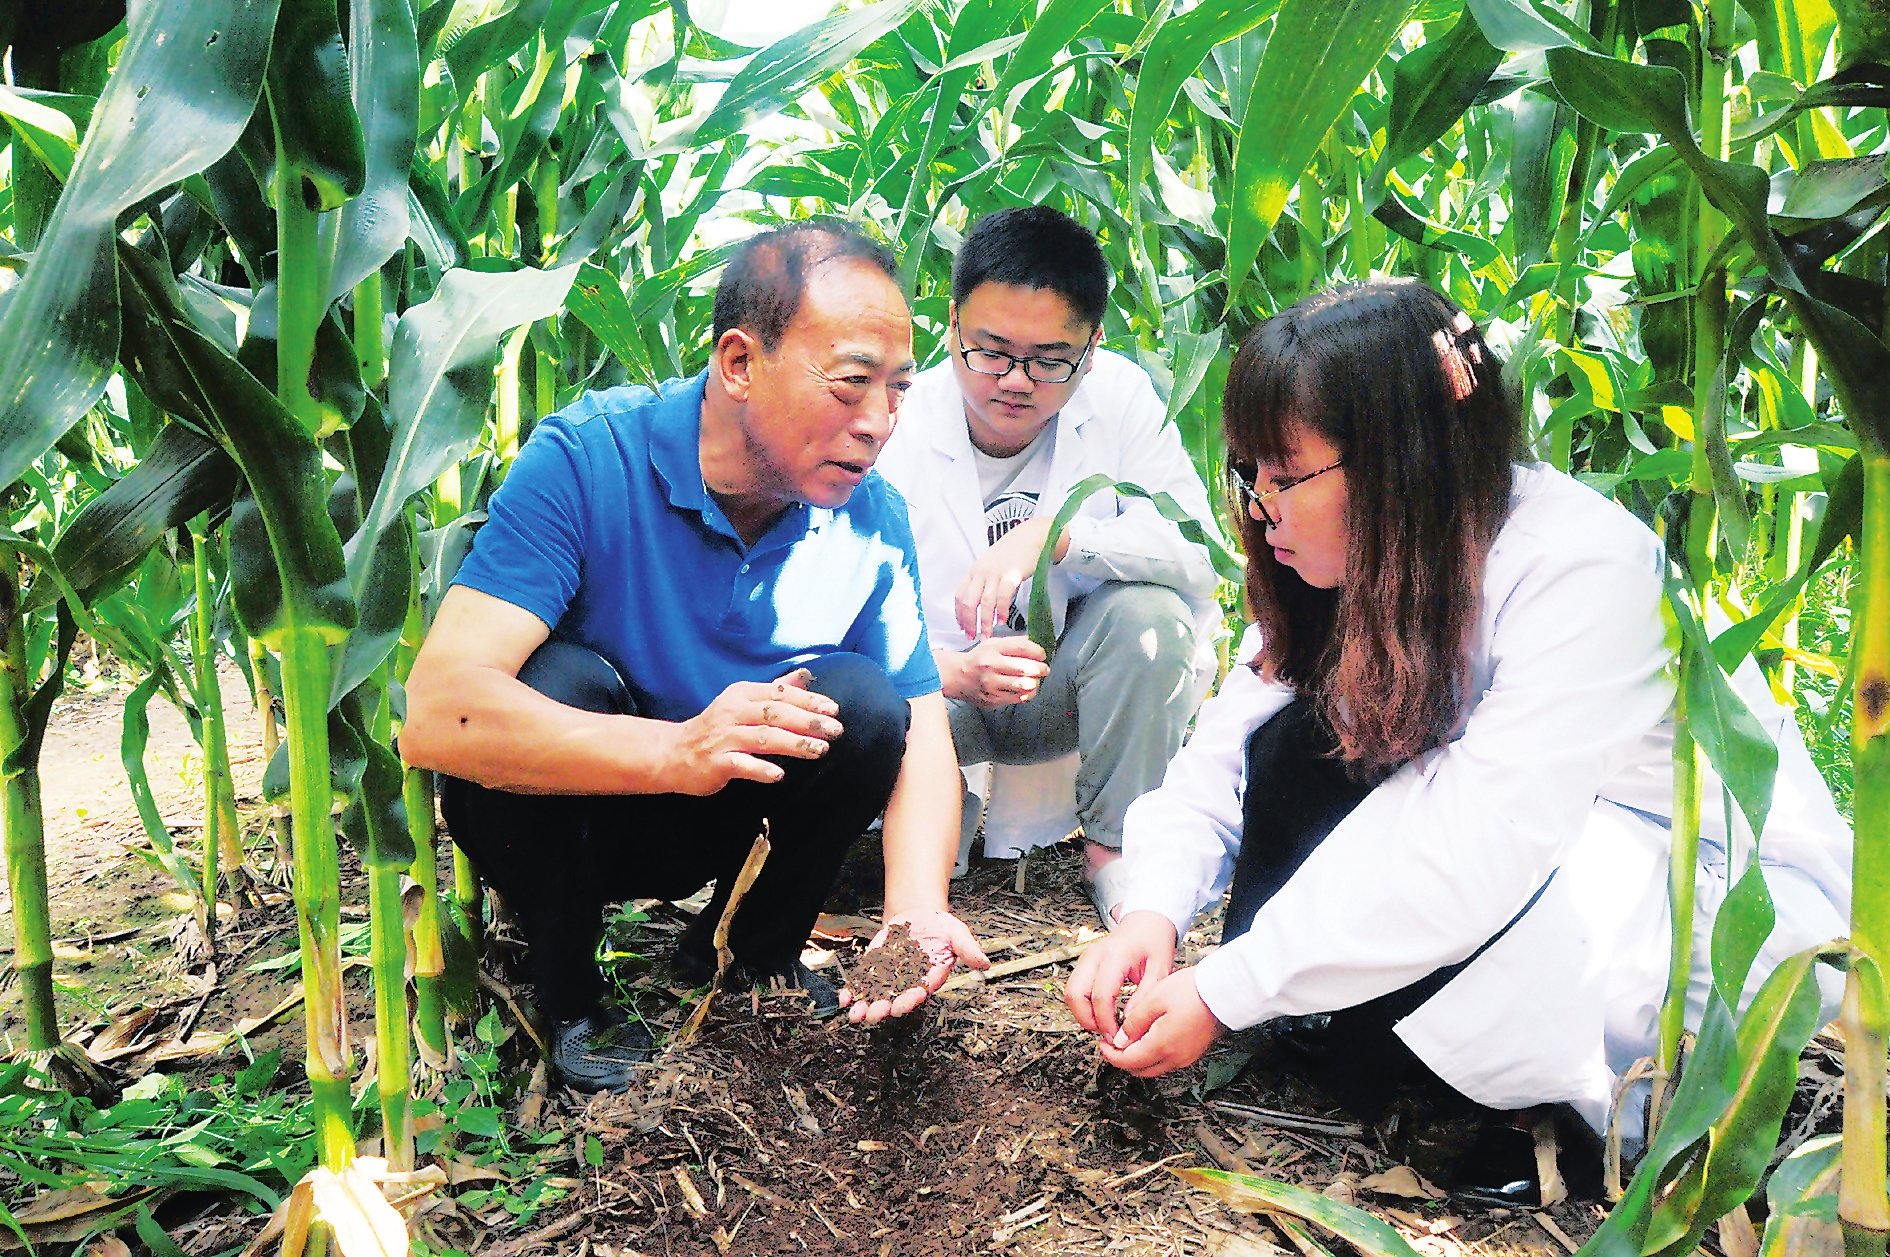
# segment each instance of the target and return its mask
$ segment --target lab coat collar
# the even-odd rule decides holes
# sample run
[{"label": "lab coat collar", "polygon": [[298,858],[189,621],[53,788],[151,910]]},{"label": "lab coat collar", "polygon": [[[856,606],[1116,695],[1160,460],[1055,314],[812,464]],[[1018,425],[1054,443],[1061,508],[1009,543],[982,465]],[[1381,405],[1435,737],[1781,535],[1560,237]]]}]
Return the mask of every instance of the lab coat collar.
[{"label": "lab coat collar", "polygon": [[[1059,510],[1081,464],[1079,430],[1097,414],[1087,392],[1088,376],[1051,421],[1056,425],[1056,442],[1045,490],[1038,504],[1037,515]],[[949,420],[931,425],[927,432],[932,448],[951,464],[946,471],[945,493],[949,501],[967,501],[981,506],[979,483],[963,398],[953,379],[950,395],[956,407]],[[967,511],[949,511],[975,554],[986,548],[982,510]]]}]

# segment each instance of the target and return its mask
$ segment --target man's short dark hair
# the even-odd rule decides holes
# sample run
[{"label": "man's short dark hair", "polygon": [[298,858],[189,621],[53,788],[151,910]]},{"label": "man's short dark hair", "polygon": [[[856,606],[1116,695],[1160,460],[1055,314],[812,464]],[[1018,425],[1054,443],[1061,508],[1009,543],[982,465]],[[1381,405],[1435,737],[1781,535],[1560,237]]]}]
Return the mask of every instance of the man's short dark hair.
[{"label": "man's short dark hair", "polygon": [[1087,228],[1056,209],[1045,206],[1028,206],[997,211],[980,218],[964,240],[953,266],[952,297],[961,307],[973,291],[987,282],[1036,290],[1050,290],[1064,298],[1080,318],[1095,328],[1102,326],[1109,288],[1109,268],[1097,240]]},{"label": "man's short dark hair", "polygon": [[752,237],[743,243],[725,268],[714,297],[712,323],[715,343],[731,328],[739,328],[758,337],[765,352],[774,353],[802,303],[808,276],[816,265],[844,258],[866,262],[897,282],[897,266],[892,253],[885,246],[838,220],[811,219],[794,222]]}]

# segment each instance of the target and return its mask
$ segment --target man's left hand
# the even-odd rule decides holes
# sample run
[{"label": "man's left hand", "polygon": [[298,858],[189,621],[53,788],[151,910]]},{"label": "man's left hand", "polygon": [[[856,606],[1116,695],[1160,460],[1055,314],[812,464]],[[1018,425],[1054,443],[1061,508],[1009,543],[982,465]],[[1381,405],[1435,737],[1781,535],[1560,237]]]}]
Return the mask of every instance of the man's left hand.
[{"label": "man's left hand", "polygon": [[893,926],[905,923],[912,939],[933,961],[932,967],[919,984],[891,998],[876,999],[869,1004],[851,1002],[851,992],[842,990],[842,1004],[849,1004],[848,1017],[855,1024],[875,1025],[889,1017],[905,1016],[914,1010],[932,993],[937,991],[960,960],[971,969],[986,969],[990,963],[969,928],[950,912],[943,909],[911,913],[894,913],[868,945],[868,951],[886,944]]},{"label": "man's left hand", "polygon": [[1155,984],[1140,986],[1125,1013],[1122,1025],[1114,1037],[1101,1042],[1101,1052],[1107,1063],[1139,1077],[1152,1078],[1189,1066],[1202,1057],[1225,1029],[1203,1002],[1197,990],[1192,968],[1173,972]]}]

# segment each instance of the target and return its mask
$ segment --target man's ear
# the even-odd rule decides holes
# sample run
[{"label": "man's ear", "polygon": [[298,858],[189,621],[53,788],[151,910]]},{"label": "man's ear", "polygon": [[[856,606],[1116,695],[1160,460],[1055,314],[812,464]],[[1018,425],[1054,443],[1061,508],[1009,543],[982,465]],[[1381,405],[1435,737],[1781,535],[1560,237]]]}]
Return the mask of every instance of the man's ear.
[{"label": "man's ear", "polygon": [[753,368],[760,355],[760,343],[748,333],[739,328],[729,328],[719,338],[712,352],[711,373],[731,400],[740,403],[747,402],[753,383]]},{"label": "man's ear", "polygon": [[948,300],[948,329],[956,331],[958,322],[957,317],[956,304],[955,300]]}]

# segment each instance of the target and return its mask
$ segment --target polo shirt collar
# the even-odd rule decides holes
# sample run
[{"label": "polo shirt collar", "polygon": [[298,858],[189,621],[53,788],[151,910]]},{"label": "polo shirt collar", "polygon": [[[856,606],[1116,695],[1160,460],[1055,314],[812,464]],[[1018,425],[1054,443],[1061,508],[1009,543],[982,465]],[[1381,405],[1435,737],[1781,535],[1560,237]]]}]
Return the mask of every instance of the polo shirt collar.
[{"label": "polo shirt collar", "polygon": [[708,373],[706,369],[696,376],[665,392],[650,433],[650,463],[664,486],[669,502],[677,508],[701,512],[712,504],[702,479],[699,447],[702,409]]},{"label": "polo shirt collar", "polygon": [[[650,439],[650,462],[673,507],[698,513],[715,530],[740,544],[739,538],[720,507],[709,494],[701,474],[700,455],[701,417],[708,370],[663,392],[661,407],[653,424]],[[757,554],[789,545],[807,532],[818,530],[832,520],[836,512],[797,503],[790,506],[747,553]]]}]

